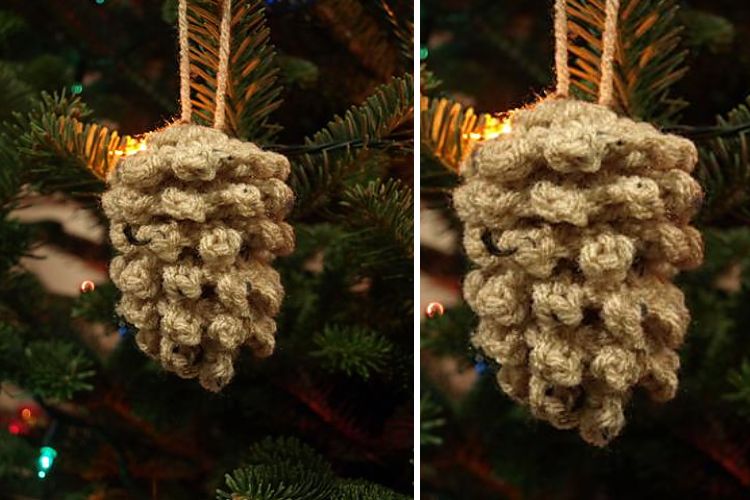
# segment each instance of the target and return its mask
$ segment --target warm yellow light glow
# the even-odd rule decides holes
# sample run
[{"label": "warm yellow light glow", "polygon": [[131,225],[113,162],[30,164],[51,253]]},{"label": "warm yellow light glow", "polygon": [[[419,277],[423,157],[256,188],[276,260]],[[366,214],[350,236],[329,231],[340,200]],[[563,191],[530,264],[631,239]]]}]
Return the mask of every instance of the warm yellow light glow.
[{"label": "warm yellow light glow", "polygon": [[476,141],[493,139],[505,134],[510,134],[512,131],[511,117],[506,115],[507,116],[489,116],[487,117],[483,128],[478,132],[472,132],[468,134],[468,138]]},{"label": "warm yellow light glow", "polygon": [[138,152],[142,151],[146,149],[146,143],[145,139],[128,136],[125,136],[125,144],[113,152],[116,157],[129,156]]}]

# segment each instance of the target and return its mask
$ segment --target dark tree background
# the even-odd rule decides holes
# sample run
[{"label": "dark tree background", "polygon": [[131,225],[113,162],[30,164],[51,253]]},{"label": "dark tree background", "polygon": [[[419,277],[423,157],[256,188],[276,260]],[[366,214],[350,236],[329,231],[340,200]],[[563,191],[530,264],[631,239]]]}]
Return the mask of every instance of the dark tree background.
[{"label": "dark tree background", "polygon": [[[641,12],[628,22],[650,27],[641,38],[628,37],[631,48],[620,62],[620,74],[630,67],[634,91],[626,97],[635,116],[695,139],[702,156],[696,174],[707,196],[697,221],[706,241],[706,261],[702,268],[679,277],[694,319],[681,353],[680,388],[674,401],[658,406],[637,392],[626,412],[628,422],[622,434],[607,449],[596,449],[584,443],[575,432],[560,431],[536,420],[502,393],[495,381],[496,366],[488,366],[469,346],[469,335],[477,321],[460,299],[441,316],[425,319],[422,330],[422,495],[433,499],[536,498],[542,499],[747,498],[750,494],[750,343],[748,333],[750,242],[750,168],[747,137],[750,115],[744,103],[750,91],[750,9],[745,3],[731,1],[623,0],[620,12]],[[459,127],[468,122],[470,106],[478,113],[504,112],[535,100],[553,85],[552,1],[426,0],[422,1],[422,89],[431,99],[422,103],[421,203],[439,214],[449,235],[461,232],[450,206],[450,190],[457,180],[455,169],[467,146]],[[427,243],[422,246],[422,273],[456,295],[469,264],[460,250]],[[665,67],[638,66],[633,62],[668,33],[678,34],[681,44],[661,53]],[[605,3],[592,0],[568,0],[583,9],[596,9]],[[449,132],[438,135],[438,123],[448,123]],[[438,104],[455,105],[451,114]]]},{"label": "dark tree background", "polygon": [[[178,112],[176,0],[7,0],[0,5],[0,241],[0,375],[5,401],[19,401],[0,410],[0,498],[311,499],[405,498],[413,488],[412,165],[412,2],[399,0],[235,0],[233,31],[252,43],[241,66],[234,67],[233,96],[245,96],[247,112],[261,126],[236,130],[239,137],[287,154],[293,166],[290,182],[297,199],[291,218],[298,244],[294,255],[275,261],[287,293],[278,321],[277,352],[262,362],[245,353],[236,362],[237,376],[221,394],[208,394],[193,380],[182,380],[164,371],[136,349],[132,329],[113,312],[118,292],[106,281],[77,297],[62,296],[47,290],[26,265],[50,248],[82,258],[93,269],[106,269],[112,252],[107,241],[70,234],[56,221],[23,219],[24,208],[62,199],[76,210],[90,210],[99,229],[106,226],[97,198],[105,185],[103,173],[115,167],[112,145],[122,142],[114,133],[139,135],[169,123]],[[207,24],[218,10],[220,0],[189,0],[190,13]],[[217,41],[192,41],[200,53]],[[208,17],[192,11],[202,6]]]}]

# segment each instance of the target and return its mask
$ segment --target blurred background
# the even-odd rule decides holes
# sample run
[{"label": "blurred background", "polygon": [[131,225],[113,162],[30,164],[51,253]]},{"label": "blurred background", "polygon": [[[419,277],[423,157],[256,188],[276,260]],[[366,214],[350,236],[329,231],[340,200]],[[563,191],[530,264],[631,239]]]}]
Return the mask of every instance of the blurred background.
[{"label": "blurred background", "polygon": [[[685,292],[694,319],[681,353],[680,388],[676,399],[661,406],[636,393],[626,413],[626,430],[606,449],[596,449],[583,442],[575,432],[554,430],[511,401],[495,383],[496,367],[470,348],[469,336],[477,320],[461,299],[461,280],[470,266],[460,245],[460,225],[451,207],[450,192],[457,181],[457,162],[466,152],[466,129],[459,128],[468,112],[496,114],[533,102],[553,86],[552,1],[426,0],[421,1],[421,74],[422,100],[421,214],[422,360],[422,496],[431,499],[523,499],[744,498],[750,497],[750,337],[748,333],[750,286],[750,169],[746,136],[750,116],[744,104],[750,92],[750,7],[739,1],[622,0],[620,12],[631,17],[622,25],[643,27],[644,39],[624,39],[632,71],[630,102],[634,116],[694,137],[702,155],[697,175],[708,196],[697,221],[706,241],[706,261],[702,269],[682,274],[678,283]],[[655,47],[665,55],[661,68],[637,61]],[[604,1],[570,0],[585,9],[601,9]],[[437,144],[428,133],[448,127],[444,142]],[[458,112],[450,115],[436,111],[441,98]],[[680,42],[668,50],[657,42],[667,36]],[[447,147],[463,142],[464,150]]]}]

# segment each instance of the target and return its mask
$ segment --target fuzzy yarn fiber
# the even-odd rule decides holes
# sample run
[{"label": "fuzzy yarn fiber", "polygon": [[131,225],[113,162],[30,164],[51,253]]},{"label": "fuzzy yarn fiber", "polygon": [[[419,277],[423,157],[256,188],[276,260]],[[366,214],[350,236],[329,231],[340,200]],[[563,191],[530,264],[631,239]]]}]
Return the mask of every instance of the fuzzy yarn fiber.
[{"label": "fuzzy yarn fiber", "polygon": [[500,366],[496,379],[508,396],[529,407],[533,415],[563,429],[578,428],[583,440],[602,447],[619,434],[625,423],[624,408],[634,386],[643,387],[654,400],[665,401],[674,397],[678,383],[679,357],[675,351],[682,343],[690,318],[682,292],[670,281],[679,270],[697,267],[703,260],[702,237],[688,222],[702,204],[702,187],[689,175],[698,161],[694,143],[684,138],[659,132],[654,126],[622,117],[605,107],[587,102],[553,97],[512,113],[512,132],[478,144],[462,168],[463,184],[454,191],[454,206],[465,225],[464,247],[477,268],[465,276],[464,297],[480,320],[471,342]]},{"label": "fuzzy yarn fiber", "polygon": [[219,392],[234,376],[234,361],[242,345],[248,345],[257,356],[269,356],[274,350],[276,325],[274,320],[284,295],[279,275],[271,266],[274,256],[289,254],[294,248],[294,234],[291,226],[283,221],[293,205],[293,192],[285,182],[290,170],[289,160],[278,154],[262,150],[254,144],[230,138],[219,130],[191,124],[175,124],[147,135],[146,150],[124,158],[108,179],[110,189],[102,195],[102,206],[110,222],[110,238],[119,255],[112,260],[110,270],[111,279],[123,294],[116,311],[138,329],[136,341],[144,352],[160,361],[165,368],[185,378],[197,378],[206,389]]}]

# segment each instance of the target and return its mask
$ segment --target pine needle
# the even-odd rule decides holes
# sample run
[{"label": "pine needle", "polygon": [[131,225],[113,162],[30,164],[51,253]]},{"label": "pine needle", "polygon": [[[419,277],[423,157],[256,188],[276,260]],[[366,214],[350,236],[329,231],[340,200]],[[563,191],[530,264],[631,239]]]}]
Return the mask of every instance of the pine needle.
[{"label": "pine needle", "polygon": [[[234,2],[232,6],[230,57],[229,65],[230,73],[227,89],[226,128],[231,135],[261,143],[271,140],[281,127],[271,122],[270,116],[281,104],[280,96],[282,89],[278,82],[278,68],[275,61],[275,51],[270,42],[270,31],[266,24],[264,4],[262,0],[252,0],[245,2]],[[218,46],[220,17],[219,0],[203,0],[188,3],[191,85],[194,120],[202,125],[211,126],[213,121],[218,63]]]},{"label": "pine needle", "polygon": [[[675,122],[679,112],[686,106],[686,102],[670,97],[670,88],[688,72],[685,65],[686,51],[681,48],[681,28],[677,16],[678,6],[676,0],[623,0],[620,8],[617,45],[615,56],[615,108],[631,117],[663,124]],[[567,0],[571,82],[579,97],[591,101],[597,101],[599,87],[602,45],[601,39],[605,18],[603,0]]]}]

